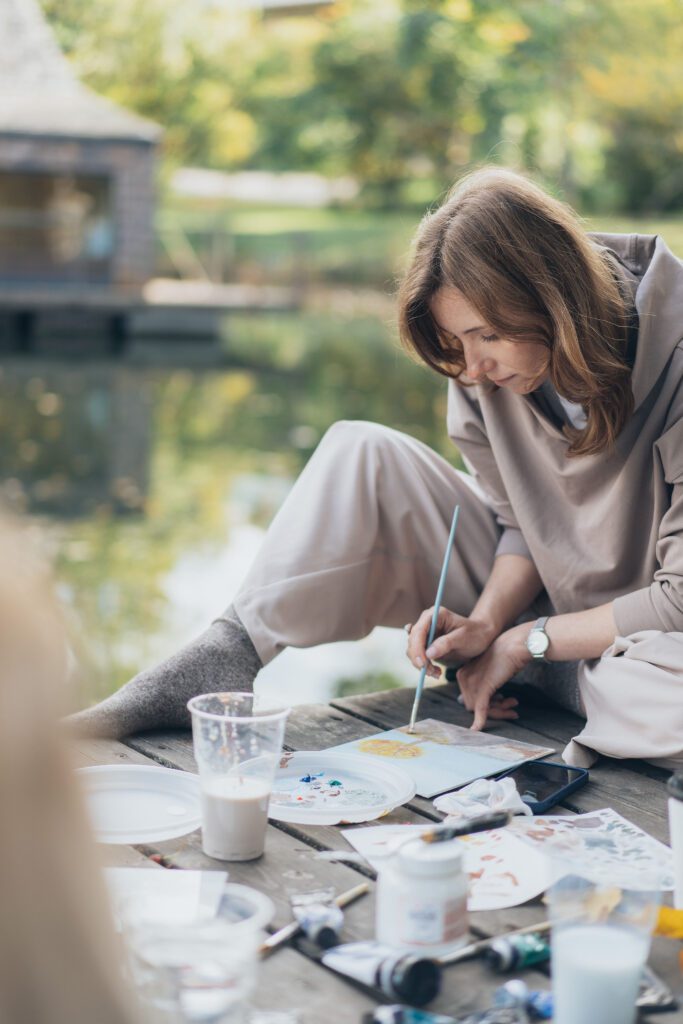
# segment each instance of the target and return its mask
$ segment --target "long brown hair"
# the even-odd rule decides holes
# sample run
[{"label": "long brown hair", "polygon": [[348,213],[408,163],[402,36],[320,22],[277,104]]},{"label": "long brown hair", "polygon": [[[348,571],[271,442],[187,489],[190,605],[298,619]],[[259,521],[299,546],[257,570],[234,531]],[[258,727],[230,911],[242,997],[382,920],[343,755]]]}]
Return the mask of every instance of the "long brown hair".
[{"label": "long brown hair", "polygon": [[460,382],[465,369],[464,354],[452,340],[441,337],[429,305],[440,287],[456,287],[496,333],[505,339],[540,343],[549,350],[549,379],[560,396],[583,405],[588,419],[584,429],[564,428],[571,442],[567,455],[597,454],[610,448],[633,410],[630,371],[626,356],[629,308],[621,290],[613,258],[592,243],[573,210],[522,176],[509,170],[489,167],[473,172],[457,183],[441,207],[424,218],[416,235],[413,252],[399,291],[399,328],[403,343],[431,368]]}]

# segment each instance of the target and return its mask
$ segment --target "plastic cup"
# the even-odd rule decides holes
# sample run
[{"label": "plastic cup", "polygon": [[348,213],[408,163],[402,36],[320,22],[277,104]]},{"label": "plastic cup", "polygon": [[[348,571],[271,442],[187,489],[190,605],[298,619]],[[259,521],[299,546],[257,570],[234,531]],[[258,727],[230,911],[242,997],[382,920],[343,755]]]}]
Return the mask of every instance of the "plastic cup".
[{"label": "plastic cup", "polygon": [[259,858],[264,852],[268,807],[274,777],[281,755],[285,724],[289,709],[260,710],[257,696],[250,693],[233,692],[207,694],[193,698],[187,703],[191,713],[195,759],[199,768],[202,821],[202,847],[208,856],[225,861],[245,861]]},{"label": "plastic cup", "polygon": [[646,962],[660,898],[659,876],[649,875],[637,877],[632,869],[620,876],[618,871],[606,876],[569,873],[548,890],[552,931],[552,981],[555,1011],[554,1024],[584,1024],[588,1021],[598,1021],[602,1024],[633,1024],[636,1017],[636,1001],[642,969]]},{"label": "plastic cup", "polygon": [[120,909],[131,978],[145,1012],[145,1020],[155,1024],[187,1024],[192,1021],[207,1024],[246,1024],[249,1002],[255,986],[258,963],[258,950],[265,926],[274,917],[273,903],[262,894],[248,887],[228,883],[225,888],[217,916],[186,921],[170,920],[162,913],[157,900],[136,899]]}]

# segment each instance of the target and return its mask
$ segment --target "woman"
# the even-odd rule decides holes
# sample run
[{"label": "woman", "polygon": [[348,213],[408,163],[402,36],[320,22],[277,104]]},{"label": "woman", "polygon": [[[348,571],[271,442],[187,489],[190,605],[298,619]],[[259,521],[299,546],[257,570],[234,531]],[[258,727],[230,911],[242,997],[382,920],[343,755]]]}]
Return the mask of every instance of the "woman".
[{"label": "woman", "polygon": [[[362,636],[374,626],[411,622],[408,653],[415,665],[451,658],[467,663],[457,672],[465,706],[474,713],[473,728],[482,728],[488,717],[515,718],[514,703],[495,694],[512,675],[541,673],[550,692],[584,712],[587,725],[564,752],[571,763],[591,764],[596,753],[674,762],[683,758],[683,266],[657,237],[588,236],[571,210],[522,177],[506,170],[486,169],[468,176],[421,226],[398,300],[402,338],[423,362],[450,379],[448,428],[472,475],[461,474],[416,440],[372,424],[338,423],[328,432],[277,516],[235,604],[200,638],[164,666],[139,676],[106,702],[77,717],[79,728],[110,734],[151,725],[185,723],[184,700],[197,689],[250,684],[259,667],[288,645],[302,646]],[[439,639],[425,652],[432,598],[454,503],[463,507],[439,625]]]}]

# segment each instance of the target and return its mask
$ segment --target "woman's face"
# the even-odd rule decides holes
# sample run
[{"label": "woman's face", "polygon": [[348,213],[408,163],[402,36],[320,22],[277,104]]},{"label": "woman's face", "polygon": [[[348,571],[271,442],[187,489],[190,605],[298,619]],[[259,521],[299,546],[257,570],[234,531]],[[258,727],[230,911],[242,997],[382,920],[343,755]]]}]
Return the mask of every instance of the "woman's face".
[{"label": "woman's face", "polygon": [[549,350],[540,343],[506,339],[496,334],[474,307],[469,304],[459,290],[450,286],[445,286],[435,293],[430,304],[432,315],[444,338],[464,353],[467,380],[475,382],[490,381],[498,386],[519,394],[526,394],[536,389],[547,376],[549,360]]}]

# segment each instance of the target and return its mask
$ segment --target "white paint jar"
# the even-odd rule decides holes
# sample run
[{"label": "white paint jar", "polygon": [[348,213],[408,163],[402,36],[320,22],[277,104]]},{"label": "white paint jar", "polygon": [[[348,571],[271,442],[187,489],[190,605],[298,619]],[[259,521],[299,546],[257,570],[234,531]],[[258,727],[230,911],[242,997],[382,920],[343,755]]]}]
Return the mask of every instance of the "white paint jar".
[{"label": "white paint jar", "polygon": [[667,788],[669,795],[668,806],[669,816],[670,838],[673,856],[674,878],[675,883],[674,894],[674,906],[678,909],[683,909],[683,772],[678,772],[668,780]]},{"label": "white paint jar", "polygon": [[467,909],[468,879],[464,870],[462,846],[457,839],[440,842],[428,842],[418,838],[405,842],[383,867],[379,874],[376,904],[376,937],[379,942],[395,948],[428,956],[440,956],[464,944],[467,937]]}]

